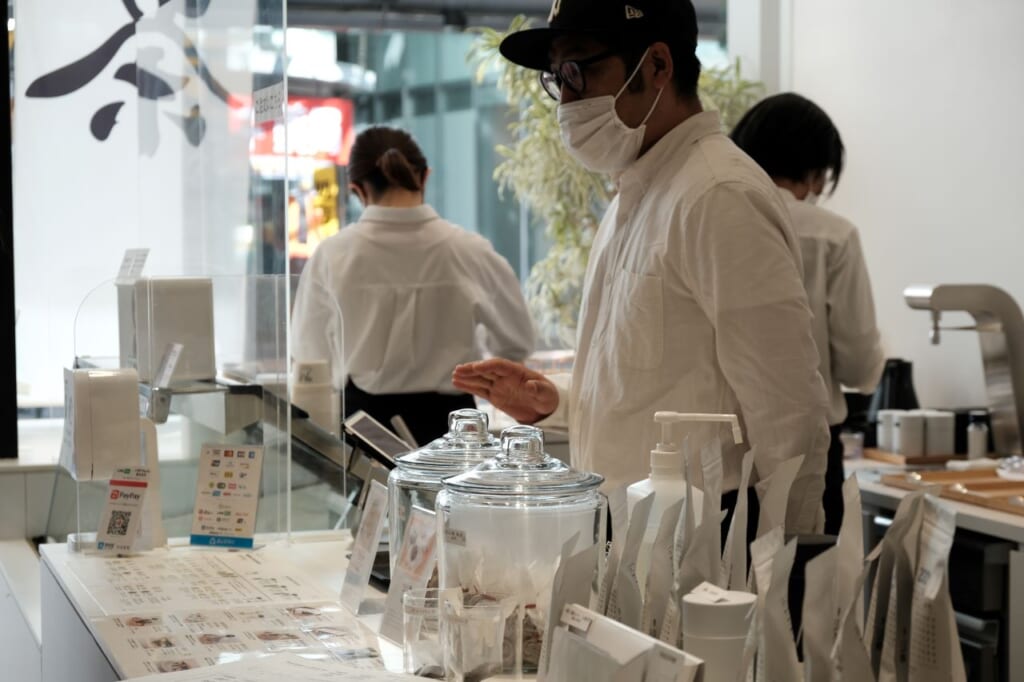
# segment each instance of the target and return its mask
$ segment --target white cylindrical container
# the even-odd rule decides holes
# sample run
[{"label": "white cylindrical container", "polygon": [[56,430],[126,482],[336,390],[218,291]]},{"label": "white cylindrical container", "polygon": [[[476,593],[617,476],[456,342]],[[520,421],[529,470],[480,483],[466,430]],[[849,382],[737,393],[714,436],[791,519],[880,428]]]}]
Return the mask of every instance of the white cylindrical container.
[{"label": "white cylindrical container", "polygon": [[743,664],[743,654],[747,635],[755,610],[756,596],[745,592],[729,591],[713,588],[706,590],[702,586],[682,598],[682,616],[683,650],[704,660],[704,682],[734,682],[739,679]]},{"label": "white cylindrical container", "polygon": [[955,414],[951,412],[938,410],[924,410],[925,420],[925,454],[930,456],[937,455],[953,455],[955,448]]},{"label": "white cylindrical container", "polygon": [[877,434],[877,446],[879,450],[891,452],[896,452],[893,442],[893,421],[896,414],[904,413],[904,410],[888,409],[878,411]]},{"label": "white cylindrical container", "polygon": [[967,455],[968,459],[978,459],[986,457],[988,453],[989,428],[986,422],[987,412],[980,410],[975,411],[971,411],[969,415],[970,420],[967,430]]},{"label": "white cylindrical container", "polygon": [[905,456],[918,457],[924,455],[925,416],[918,412],[901,412],[893,415],[892,442],[892,451]]}]

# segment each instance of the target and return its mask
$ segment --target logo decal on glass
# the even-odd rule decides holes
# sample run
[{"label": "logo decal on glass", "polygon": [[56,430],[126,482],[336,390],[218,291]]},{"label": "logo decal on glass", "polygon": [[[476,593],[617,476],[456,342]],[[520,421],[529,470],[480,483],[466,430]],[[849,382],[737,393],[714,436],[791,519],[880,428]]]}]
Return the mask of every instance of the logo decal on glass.
[{"label": "logo decal on glass", "polygon": [[[179,48],[194,74],[166,74],[140,67],[137,61],[124,63],[116,71],[113,78],[133,85],[139,98],[156,102],[172,97],[179,91],[183,92],[194,76],[198,77],[217,98],[227,103],[230,95],[226,88],[214,77],[191,39],[173,20],[176,13],[183,14],[188,20],[204,16],[212,0],[159,0],[157,9],[148,16],[139,8],[135,0],[121,0],[131,20],[115,30],[109,38],[85,56],[37,78],[27,88],[25,96],[35,98],[57,98],[73,93],[93,81],[115,58],[122,47],[139,34],[163,35]],[[200,145],[206,130],[206,120],[196,102],[189,107],[189,113],[184,116],[164,111],[165,116],[180,128],[186,140],[193,146]],[[117,123],[117,117],[126,101],[118,100],[102,106],[92,114],[89,127],[94,138],[100,141],[107,140]],[[158,140],[146,146],[149,152],[155,151]],[[138,51],[143,57],[149,48],[143,48]],[[165,5],[179,6],[165,9]]]}]

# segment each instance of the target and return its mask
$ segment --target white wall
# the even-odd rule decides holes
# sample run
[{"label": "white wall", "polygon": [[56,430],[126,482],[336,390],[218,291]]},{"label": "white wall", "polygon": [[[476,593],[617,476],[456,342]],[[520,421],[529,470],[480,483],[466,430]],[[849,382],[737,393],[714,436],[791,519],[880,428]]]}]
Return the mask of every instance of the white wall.
[{"label": "white wall", "polygon": [[[838,193],[824,205],[852,219],[860,227],[873,284],[880,325],[888,354],[913,359],[918,396],[926,404],[947,406],[986,403],[976,334],[968,332],[946,332],[939,347],[928,345],[929,315],[906,307],[901,291],[910,283],[980,282],[1002,286],[1024,305],[1024,39],[1024,3],[1019,0],[792,0],[790,35],[792,52],[781,60],[793,70],[781,79],[829,112],[844,137],[848,161]],[[965,318],[947,316],[949,324],[967,322]]]}]

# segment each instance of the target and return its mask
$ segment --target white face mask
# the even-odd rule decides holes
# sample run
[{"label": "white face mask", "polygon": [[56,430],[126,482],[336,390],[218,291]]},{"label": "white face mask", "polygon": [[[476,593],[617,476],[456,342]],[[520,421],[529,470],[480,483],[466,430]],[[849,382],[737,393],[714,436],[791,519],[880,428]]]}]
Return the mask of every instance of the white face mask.
[{"label": "white face mask", "polygon": [[615,106],[616,102],[639,71],[649,50],[645,51],[636,68],[615,96],[608,95],[579,100],[558,106],[557,115],[563,143],[571,154],[588,169],[595,172],[610,173],[620,173],[638,158],[643,142],[646,124],[660,100],[663,89],[659,89],[657,96],[644,119],[637,128],[630,128],[619,118]]}]

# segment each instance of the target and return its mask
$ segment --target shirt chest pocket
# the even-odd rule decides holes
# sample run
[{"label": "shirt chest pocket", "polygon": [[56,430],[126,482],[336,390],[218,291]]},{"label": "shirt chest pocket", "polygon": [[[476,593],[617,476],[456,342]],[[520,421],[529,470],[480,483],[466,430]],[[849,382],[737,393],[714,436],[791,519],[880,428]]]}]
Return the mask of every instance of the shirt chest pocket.
[{"label": "shirt chest pocket", "polygon": [[655,275],[641,275],[620,269],[615,277],[611,319],[611,343],[618,347],[618,355],[623,365],[629,368],[640,370],[656,369],[662,364],[664,343],[663,332],[663,279]]}]

